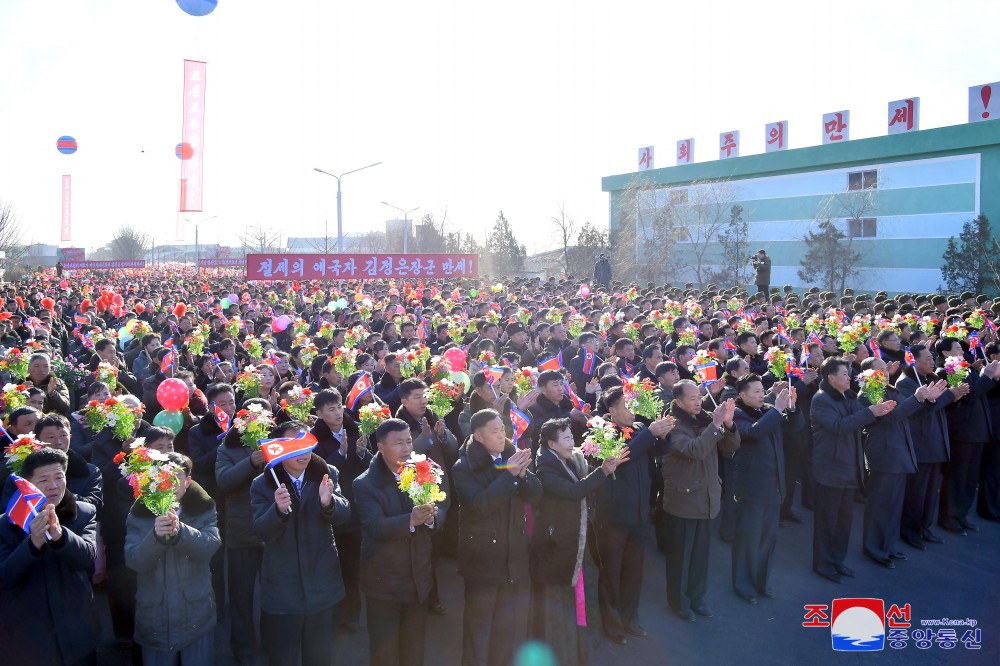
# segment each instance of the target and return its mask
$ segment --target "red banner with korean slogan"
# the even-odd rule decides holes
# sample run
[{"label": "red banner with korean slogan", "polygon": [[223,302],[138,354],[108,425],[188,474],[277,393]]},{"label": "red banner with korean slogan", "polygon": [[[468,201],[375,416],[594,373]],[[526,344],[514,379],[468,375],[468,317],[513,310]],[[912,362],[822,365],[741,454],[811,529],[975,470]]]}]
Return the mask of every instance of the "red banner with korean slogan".
[{"label": "red banner with korean slogan", "polygon": [[436,278],[465,277],[478,277],[479,254],[411,254],[389,253],[341,254],[247,254],[247,280],[274,280],[297,279],[315,280],[408,278],[413,277]]},{"label": "red banner with korean slogan", "polygon": [[183,111],[181,165],[181,186],[179,212],[201,212],[203,208],[202,199],[205,101],[206,63],[197,61],[184,60]]}]

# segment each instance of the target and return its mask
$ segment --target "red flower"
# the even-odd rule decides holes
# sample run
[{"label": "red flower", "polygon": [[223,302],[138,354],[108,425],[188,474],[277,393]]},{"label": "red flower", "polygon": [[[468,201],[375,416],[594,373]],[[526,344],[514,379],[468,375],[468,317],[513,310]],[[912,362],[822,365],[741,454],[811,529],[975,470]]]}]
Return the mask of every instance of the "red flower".
[{"label": "red flower", "polygon": [[113,398],[109,398],[105,400],[103,404],[106,406],[113,406],[117,404],[117,400]]},{"label": "red flower", "polygon": [[521,371],[523,376],[525,377],[529,377],[529,379],[531,375],[531,371],[527,369],[522,369]]},{"label": "red flower", "polygon": [[632,436],[633,433],[633,429],[629,427],[624,427],[622,431],[624,436],[625,440],[630,440]]},{"label": "red flower", "polygon": [[114,457],[113,461],[116,465],[121,463],[125,458],[126,457],[126,453],[124,452],[120,452]]},{"label": "red flower", "polygon": [[249,411],[245,409],[239,411],[236,415],[237,418],[242,418],[248,415]]},{"label": "red flower", "polygon": [[96,400],[92,400],[88,403],[87,407],[92,408],[98,406],[100,403]]},{"label": "red flower", "polygon": [[641,328],[641,324],[638,322],[633,322],[632,326],[637,329]]}]

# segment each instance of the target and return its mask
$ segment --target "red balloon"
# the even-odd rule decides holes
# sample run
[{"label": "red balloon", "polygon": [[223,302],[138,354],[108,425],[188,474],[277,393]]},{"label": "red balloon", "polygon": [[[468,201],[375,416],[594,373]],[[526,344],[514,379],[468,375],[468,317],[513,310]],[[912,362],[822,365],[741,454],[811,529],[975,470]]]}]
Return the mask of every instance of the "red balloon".
[{"label": "red balloon", "polygon": [[112,298],[112,302],[116,305],[121,306],[124,304],[124,300],[121,294],[115,294]]},{"label": "red balloon", "polygon": [[183,409],[188,405],[189,399],[189,393],[187,385],[181,379],[170,378],[163,381],[157,389],[156,396],[157,400],[163,409],[171,411],[179,411]]},{"label": "red balloon", "polygon": [[466,352],[458,348],[453,348],[446,351],[442,356],[443,361],[447,363],[453,372],[463,372],[466,366],[467,358]]}]

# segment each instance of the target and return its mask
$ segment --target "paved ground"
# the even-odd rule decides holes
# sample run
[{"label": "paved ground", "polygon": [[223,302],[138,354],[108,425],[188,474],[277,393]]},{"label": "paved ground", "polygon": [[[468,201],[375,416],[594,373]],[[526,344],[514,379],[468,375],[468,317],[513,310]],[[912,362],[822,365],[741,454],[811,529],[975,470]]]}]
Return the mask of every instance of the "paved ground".
[{"label": "paved ground", "polygon": [[[653,550],[647,555],[641,621],[650,635],[643,639],[631,638],[625,647],[602,641],[597,654],[596,664],[793,664],[860,663],[877,659],[879,664],[1000,664],[1000,565],[1000,524],[974,519],[982,532],[961,537],[938,531],[947,543],[940,545],[929,544],[926,552],[917,551],[904,544],[899,547],[910,558],[887,571],[860,554],[862,505],[856,505],[849,564],[858,574],[840,586],[820,578],[811,572],[811,514],[799,508],[807,523],[781,529],[772,586],[779,595],[773,600],[761,599],[755,608],[745,604],[731,593],[729,547],[716,538],[711,547],[709,602],[716,617],[685,624],[666,608],[663,557]],[[801,627],[805,604],[830,604],[834,597],[884,598],[886,604],[911,604],[914,630],[921,620],[945,618],[974,618],[982,634],[982,650],[972,651],[960,645],[949,651],[936,646],[921,651],[912,639],[904,650],[886,649],[878,655],[855,655],[832,652],[830,629]],[[444,564],[440,574],[448,616],[430,618],[427,646],[437,656],[431,663],[444,665],[460,663],[462,586],[451,561]],[[353,665],[367,663],[367,637],[363,628],[358,634],[339,637],[333,663]],[[217,666],[232,664],[228,649],[228,626],[225,622],[217,629]],[[128,664],[126,655],[108,644],[100,653],[101,664]],[[110,635],[109,620],[104,613],[105,636]],[[965,628],[956,628],[960,638]]]}]

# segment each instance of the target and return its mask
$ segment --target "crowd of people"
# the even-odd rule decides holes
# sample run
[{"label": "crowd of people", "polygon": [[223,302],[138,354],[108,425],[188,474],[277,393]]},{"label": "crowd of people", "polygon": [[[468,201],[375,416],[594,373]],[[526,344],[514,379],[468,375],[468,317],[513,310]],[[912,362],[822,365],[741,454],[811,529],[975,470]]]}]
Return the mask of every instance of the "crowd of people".
[{"label": "crowd of people", "polygon": [[[93,589],[104,586],[116,641],[139,664],[211,664],[217,620],[228,605],[230,647],[239,664],[265,653],[270,664],[330,664],[335,631],[359,632],[364,612],[372,664],[423,664],[427,615],[448,613],[437,588],[439,567],[454,566],[464,583],[462,662],[471,665],[507,665],[527,639],[543,640],[561,663],[589,663],[598,639],[620,644],[647,635],[638,613],[650,531],[665,561],[667,590],[655,590],[682,621],[713,617],[706,600],[712,521],[732,551],[732,581],[734,604],[775,597],[769,577],[780,528],[813,512],[813,571],[835,584],[850,576],[853,503],[865,501],[861,554],[889,569],[941,541],[937,529],[964,536],[978,530],[971,516],[1000,521],[1000,348],[994,323],[1000,304],[983,295],[797,292],[769,286],[770,260],[759,257],[757,294],[737,288],[621,284],[549,279],[250,282],[232,269],[195,273],[190,268],[59,274],[49,270],[0,287],[0,362],[5,450],[0,531],[0,640],[10,657],[42,663],[95,663],[100,638]],[[137,455],[163,462],[168,500],[159,510],[141,496]],[[407,492],[407,464],[431,464],[441,492],[426,500]]]}]

